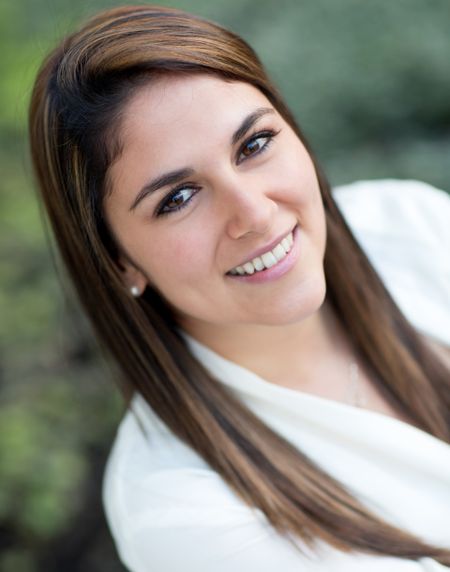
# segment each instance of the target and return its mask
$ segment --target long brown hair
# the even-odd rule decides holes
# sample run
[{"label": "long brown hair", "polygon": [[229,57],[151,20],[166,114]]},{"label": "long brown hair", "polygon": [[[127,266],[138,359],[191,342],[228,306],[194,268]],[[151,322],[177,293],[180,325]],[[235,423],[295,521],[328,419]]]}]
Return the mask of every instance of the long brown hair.
[{"label": "long brown hair", "polygon": [[[47,58],[37,76],[30,108],[30,133],[32,157],[41,193],[64,262],[99,339],[118,366],[125,394],[139,392],[173,433],[198,452],[249,505],[260,509],[278,532],[312,545],[317,538],[345,551],[354,550],[414,559],[428,556],[450,565],[450,552],[428,544],[380,519],[334,479],[245,407],[194,358],[178,333],[176,317],[160,294],[149,288],[138,300],[132,298],[125,287],[117,260],[118,249],[104,221],[101,203],[108,189],[108,168],[121,149],[115,134],[125,106],[134,90],[161,73],[205,73],[252,84],[265,95],[306,144],[297,124],[253,51],[241,38],[217,25],[178,10],[153,6],[130,6],[103,12],[89,21],[81,30],[65,39]],[[350,232],[334,202],[326,180],[315,161],[326,214],[328,238],[324,265],[328,287],[327,295],[357,347],[379,379],[383,391],[418,427],[445,441],[450,441],[450,388],[446,371],[400,312]]]}]

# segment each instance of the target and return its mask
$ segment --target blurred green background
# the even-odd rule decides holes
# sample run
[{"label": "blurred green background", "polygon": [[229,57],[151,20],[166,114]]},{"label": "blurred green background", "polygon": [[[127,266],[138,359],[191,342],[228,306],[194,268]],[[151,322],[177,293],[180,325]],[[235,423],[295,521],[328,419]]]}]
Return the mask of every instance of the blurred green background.
[{"label": "blurred green background", "polygon": [[[123,406],[106,367],[102,363],[76,303],[66,296],[55,271],[33,186],[26,141],[26,113],[33,78],[44,55],[63,36],[93,12],[125,2],[50,0],[2,0],[0,7],[0,129],[0,402],[0,571],[5,572],[113,572],[122,570],[105,524],[100,495],[103,467]],[[334,185],[358,179],[388,177],[421,179],[444,189],[450,189],[450,2],[446,0],[407,0],[362,2],[354,0],[230,0],[224,1],[182,0],[158,4],[177,6],[216,20],[238,32],[256,48],[296,115]]]}]

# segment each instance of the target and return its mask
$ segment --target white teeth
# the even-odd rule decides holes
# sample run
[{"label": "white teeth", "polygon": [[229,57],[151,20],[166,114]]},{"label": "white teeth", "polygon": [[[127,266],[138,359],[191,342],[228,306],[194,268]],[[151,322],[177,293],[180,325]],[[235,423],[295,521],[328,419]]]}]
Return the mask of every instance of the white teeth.
[{"label": "white teeth", "polygon": [[267,269],[273,266],[277,263],[277,259],[276,258],[272,252],[269,252],[262,255],[261,256],[263,262]]},{"label": "white teeth", "polygon": [[261,255],[246,263],[231,270],[229,274],[236,275],[242,275],[247,274],[252,275],[252,274],[272,267],[285,257],[290,250],[293,244],[293,234],[292,232],[270,251]]},{"label": "white teeth", "polygon": [[256,270],[256,271],[260,271],[264,269],[265,267],[263,262],[261,258],[260,257],[256,257],[256,258],[252,260],[252,262]]},{"label": "white teeth", "polygon": [[284,238],[281,242],[281,244],[287,253],[288,252],[289,252],[291,244],[287,238]]},{"label": "white teeth", "polygon": [[278,261],[285,257],[286,253],[285,249],[283,247],[280,242],[272,251],[273,254],[277,260]]}]

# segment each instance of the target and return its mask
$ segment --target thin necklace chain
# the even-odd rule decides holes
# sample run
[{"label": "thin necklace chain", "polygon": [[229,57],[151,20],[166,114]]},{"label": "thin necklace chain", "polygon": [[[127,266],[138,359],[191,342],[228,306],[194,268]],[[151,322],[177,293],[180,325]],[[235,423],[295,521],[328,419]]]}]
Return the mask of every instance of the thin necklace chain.
[{"label": "thin necklace chain", "polygon": [[367,399],[362,390],[359,373],[359,367],[357,363],[353,361],[349,363],[349,382],[347,388],[345,402],[356,407],[363,408],[367,406]]}]

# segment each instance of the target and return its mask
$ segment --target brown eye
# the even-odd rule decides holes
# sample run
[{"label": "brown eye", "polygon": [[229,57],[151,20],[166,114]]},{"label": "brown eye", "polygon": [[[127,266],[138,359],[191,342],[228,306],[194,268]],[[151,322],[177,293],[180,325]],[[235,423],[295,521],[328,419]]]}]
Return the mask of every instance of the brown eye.
[{"label": "brown eye", "polygon": [[241,162],[261,153],[266,150],[269,145],[278,132],[269,131],[265,131],[255,135],[249,139],[244,143],[240,149],[237,161],[238,165]]},{"label": "brown eye", "polygon": [[258,139],[248,142],[242,151],[242,154],[247,157],[260,150],[261,146],[260,139],[264,139],[262,138],[258,138]]},{"label": "brown eye", "polygon": [[165,205],[165,207],[169,209],[176,208],[182,205],[184,201],[183,195],[180,191],[179,193],[172,197]]},{"label": "brown eye", "polygon": [[164,200],[158,208],[155,214],[158,216],[178,211],[188,205],[192,199],[194,195],[198,192],[199,188],[186,186],[181,188],[173,190]]}]

